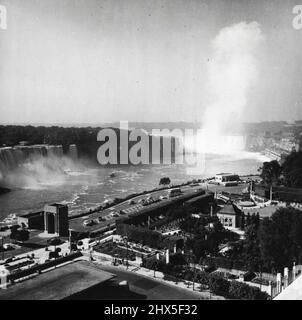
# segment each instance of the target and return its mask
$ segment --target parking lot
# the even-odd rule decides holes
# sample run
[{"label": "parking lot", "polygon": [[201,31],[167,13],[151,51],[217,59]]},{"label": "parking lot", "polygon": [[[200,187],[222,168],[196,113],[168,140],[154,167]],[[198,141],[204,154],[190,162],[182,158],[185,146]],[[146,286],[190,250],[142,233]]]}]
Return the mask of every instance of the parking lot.
[{"label": "parking lot", "polygon": [[[122,217],[126,217],[131,214],[140,212],[143,209],[148,207],[157,206],[158,204],[167,203],[171,202],[171,199],[177,199],[177,198],[200,190],[202,185],[196,184],[193,186],[185,186],[181,188],[182,194],[169,199],[167,190],[161,190],[138,196],[130,200],[121,203],[99,212],[93,213],[89,215],[82,217],[70,220],[70,229],[80,232],[95,232],[104,228],[110,225],[113,226],[115,225],[115,220]],[[153,200],[146,204],[144,204],[144,199],[145,201],[152,196]]]}]

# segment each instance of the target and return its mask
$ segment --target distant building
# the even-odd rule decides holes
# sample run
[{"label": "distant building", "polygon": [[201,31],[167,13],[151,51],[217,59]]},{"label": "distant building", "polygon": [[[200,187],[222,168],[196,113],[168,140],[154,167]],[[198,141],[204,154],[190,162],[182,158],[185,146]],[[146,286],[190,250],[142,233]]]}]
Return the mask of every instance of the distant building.
[{"label": "distant building", "polygon": [[240,226],[243,215],[242,211],[236,206],[233,204],[226,204],[221,210],[217,212],[217,216],[224,227],[237,228],[241,227]]},{"label": "distant building", "polygon": [[50,234],[56,234],[60,236],[68,236],[69,232],[68,213],[68,207],[67,205],[57,204],[53,204],[51,205],[46,205],[44,208],[44,224],[45,232],[46,232]]},{"label": "distant building", "polygon": [[266,148],[264,152],[265,156],[269,158],[271,161],[275,160],[279,162],[281,161],[282,155],[279,151],[273,150],[269,148]]},{"label": "distant building", "polygon": [[20,141],[19,144],[21,146],[26,146],[30,143],[27,141]]}]

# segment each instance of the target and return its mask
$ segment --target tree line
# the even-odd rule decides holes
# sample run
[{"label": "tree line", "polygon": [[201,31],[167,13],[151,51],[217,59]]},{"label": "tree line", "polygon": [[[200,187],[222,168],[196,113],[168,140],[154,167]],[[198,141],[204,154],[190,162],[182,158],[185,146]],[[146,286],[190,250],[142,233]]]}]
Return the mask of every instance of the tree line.
[{"label": "tree line", "polygon": [[274,160],[269,162],[264,162],[262,167],[260,169],[260,175],[263,181],[266,186],[274,186],[283,185],[287,187],[302,188],[302,151],[294,151],[288,155],[281,166],[278,161]]}]

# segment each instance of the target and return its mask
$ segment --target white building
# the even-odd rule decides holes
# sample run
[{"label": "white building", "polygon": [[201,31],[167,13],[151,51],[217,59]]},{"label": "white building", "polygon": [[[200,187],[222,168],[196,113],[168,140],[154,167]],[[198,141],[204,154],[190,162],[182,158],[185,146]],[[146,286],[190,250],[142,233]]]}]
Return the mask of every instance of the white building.
[{"label": "white building", "polygon": [[228,173],[220,173],[215,175],[215,182],[219,184],[221,184],[227,186],[234,185],[238,185],[238,183],[240,180],[239,176],[238,174]]}]

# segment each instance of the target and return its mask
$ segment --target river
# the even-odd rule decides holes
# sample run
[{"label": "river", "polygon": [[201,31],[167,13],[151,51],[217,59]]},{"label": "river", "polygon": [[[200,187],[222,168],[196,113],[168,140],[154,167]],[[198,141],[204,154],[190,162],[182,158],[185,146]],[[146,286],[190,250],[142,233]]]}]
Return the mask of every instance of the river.
[{"label": "river", "polygon": [[[41,209],[46,204],[50,204],[56,202],[63,202],[69,205],[69,211],[72,215],[100,205],[103,201],[119,197],[123,197],[132,193],[155,188],[158,184],[161,177],[168,176],[173,184],[185,182],[189,180],[213,176],[217,173],[224,172],[236,173],[242,175],[258,173],[258,169],[266,159],[261,155],[257,153],[244,152],[234,155],[206,155],[205,170],[194,176],[186,174],[188,166],[184,165],[160,165],[122,166],[113,168],[81,166],[80,170],[66,170],[61,176],[49,174],[42,179],[38,184],[30,185],[12,190],[10,193],[0,195],[0,220],[13,213],[18,215],[23,213]],[[114,177],[110,177],[112,172],[114,172]]]}]

